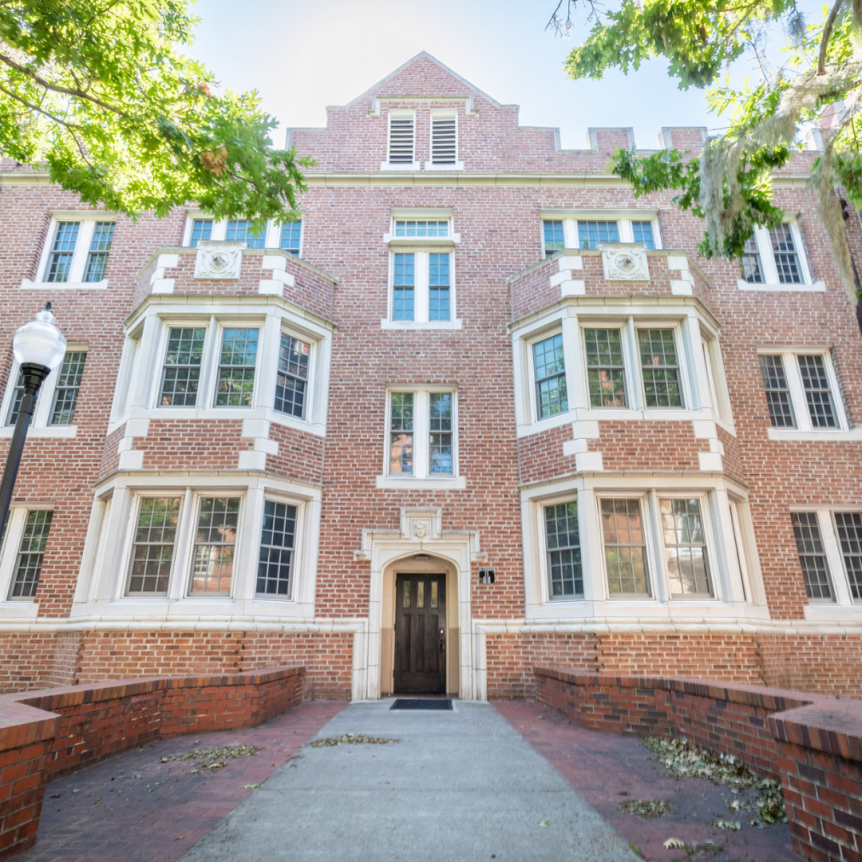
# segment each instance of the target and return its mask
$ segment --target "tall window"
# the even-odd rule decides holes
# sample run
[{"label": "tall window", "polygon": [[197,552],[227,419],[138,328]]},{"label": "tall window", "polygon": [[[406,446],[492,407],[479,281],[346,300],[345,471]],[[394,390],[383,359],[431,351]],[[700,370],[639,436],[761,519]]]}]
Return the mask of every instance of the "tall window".
[{"label": "tall window", "polygon": [[258,567],[256,592],[261,595],[290,597],[291,592],[292,559],[295,541],[297,510],[295,506],[266,499],[265,504]]},{"label": "tall window", "polygon": [[620,329],[584,329],[584,336],[586,353],[590,402],[592,407],[626,407],[625,372],[621,333]]},{"label": "tall window", "polygon": [[413,473],[413,444],[414,394],[393,392],[391,396],[390,443],[390,473],[396,475],[409,475]]},{"label": "tall window", "polygon": [[771,425],[775,427],[794,428],[796,424],[794,417],[789,387],[782,357],[778,355],[763,354],[759,358],[761,371],[770,417]]},{"label": "tall window", "polygon": [[414,317],[415,259],[414,253],[395,253],[394,261],[393,321],[412,321]]},{"label": "tall window", "polygon": [[453,424],[452,393],[446,392],[431,392],[430,397],[430,473],[436,475],[451,475],[453,471]]},{"label": "tall window", "polygon": [[281,226],[280,241],[280,248],[295,256],[299,256],[302,227],[302,219],[296,221],[286,223]]},{"label": "tall window", "polygon": [[196,594],[204,593],[226,595],[230,593],[234,562],[234,557],[240,505],[240,498],[203,498],[201,502],[194,548],[194,558],[191,593]]},{"label": "tall window", "polygon": [[676,351],[673,329],[643,329],[638,331],[645,398],[646,406],[652,408],[671,408],[682,407],[683,403],[679,364]]},{"label": "tall window", "polygon": [[450,255],[446,253],[430,253],[429,258],[429,320],[436,321],[442,320],[447,322],[450,318]]},{"label": "tall window", "polygon": [[163,370],[160,400],[161,406],[196,406],[206,329],[202,327],[196,328],[171,328],[169,332],[168,343]]},{"label": "tall window", "polygon": [[799,355],[797,359],[812,426],[816,428],[836,428],[838,424],[830,385],[822,355]]},{"label": "tall window", "polygon": [[699,499],[661,499],[659,502],[666,560],[671,596],[712,595],[708,557]]},{"label": "tall window", "polygon": [[845,570],[849,583],[852,600],[862,600],[862,515],[856,512],[834,512],[835,525]]},{"label": "tall window", "polygon": [[181,499],[177,497],[146,497],[141,500],[137,526],[134,539],[128,588],[128,594],[163,595],[167,593],[175,547]]},{"label": "tall window", "polygon": [[54,399],[49,424],[57,426],[64,425],[71,425],[73,421],[86,358],[86,352],[81,350],[66,352],[58,374],[54,395]]},{"label": "tall window", "polygon": [[601,500],[601,513],[608,587],[611,595],[631,594],[638,595],[649,595],[646,546],[639,499],[627,499],[609,498]]},{"label": "tall window", "polygon": [[742,279],[749,283],[764,283],[765,281],[761,259],[757,244],[756,238],[753,236],[746,241],[740,263]]},{"label": "tall window", "polygon": [[756,227],[745,244],[740,261],[741,279],[748,284],[769,286],[786,285],[804,285],[810,282],[807,264],[802,255],[799,243],[799,229],[796,223],[788,222],[771,229]]},{"label": "tall window", "polygon": [[310,345],[283,332],[281,337],[275,399],[275,410],[301,419],[304,415],[308,381]]},{"label": "tall window", "polygon": [[791,228],[789,224],[783,224],[769,230],[769,235],[775,264],[778,275],[779,283],[797,284],[803,282],[802,272]]},{"label": "tall window", "polygon": [[254,234],[252,228],[252,222],[248,220],[231,220],[227,222],[226,235],[226,240],[233,241],[246,242],[249,248],[265,248],[266,242],[266,229],[265,225],[260,228],[257,235]]},{"label": "tall window", "polygon": [[219,365],[217,390],[215,406],[248,407],[252,406],[259,329],[246,329],[230,328],[224,330]]},{"label": "tall window", "polygon": [[827,558],[816,513],[812,512],[791,513],[792,524],[807,594],[810,599],[833,599]]},{"label": "tall window", "polygon": [[533,344],[533,352],[536,394],[537,414],[540,419],[566,412],[568,408],[565,371],[563,342],[561,333]]},{"label": "tall window", "polygon": [[599,244],[620,242],[617,221],[585,221],[579,220],[577,224],[579,247],[583,249],[596,249]]},{"label": "tall window", "polygon": [[584,592],[581,552],[579,536],[577,502],[572,502],[545,507],[545,519],[548,561],[550,575],[551,595],[555,598],[582,596]]},{"label": "tall window", "polygon": [[46,282],[65,282],[69,281],[80,224],[79,222],[59,222],[56,227],[52,248],[49,256],[45,279]]},{"label": "tall window", "polygon": [[632,221],[633,242],[642,244],[648,249],[654,249],[655,246],[653,234],[652,223],[648,221]]},{"label": "tall window", "polygon": [[553,254],[557,251],[565,248],[564,229],[562,221],[543,221],[545,255],[549,256]]},{"label": "tall window", "polygon": [[115,222],[97,222],[94,226],[85,272],[84,281],[89,283],[103,281],[115,227]]},{"label": "tall window", "polygon": [[32,510],[27,513],[27,518],[16,561],[9,598],[14,599],[27,599],[35,597],[42,566],[53,513],[45,510]]},{"label": "tall window", "polygon": [[190,238],[190,246],[195,247],[202,241],[207,241],[211,239],[213,227],[213,220],[209,219],[194,219],[192,222],[192,228]]}]

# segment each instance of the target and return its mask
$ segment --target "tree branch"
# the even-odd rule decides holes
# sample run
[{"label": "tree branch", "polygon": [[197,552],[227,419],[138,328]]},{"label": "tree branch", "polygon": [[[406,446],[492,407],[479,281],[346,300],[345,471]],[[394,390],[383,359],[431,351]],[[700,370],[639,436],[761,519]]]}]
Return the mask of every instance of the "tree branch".
[{"label": "tree branch", "polygon": [[829,41],[837,15],[844,1],[845,0],[836,0],[829,14],[822,33],[818,56],[817,75],[825,75],[826,54]]},{"label": "tree branch", "polygon": [[0,91],[17,101],[26,107],[71,130],[75,130],[84,131],[84,127],[78,124],[69,122],[55,115],[28,101],[19,95],[11,91],[0,85]]}]

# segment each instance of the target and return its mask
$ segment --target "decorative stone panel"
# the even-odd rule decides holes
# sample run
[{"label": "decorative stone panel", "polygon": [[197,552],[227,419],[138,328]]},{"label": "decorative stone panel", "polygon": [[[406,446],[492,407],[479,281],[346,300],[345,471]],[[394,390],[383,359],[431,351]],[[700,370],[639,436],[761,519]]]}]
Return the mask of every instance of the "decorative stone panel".
[{"label": "decorative stone panel", "polygon": [[602,247],[602,257],[605,280],[634,281],[646,281],[650,279],[648,266],[646,249],[641,244],[613,244]]},{"label": "decorative stone panel", "polygon": [[204,241],[198,249],[195,270],[195,277],[199,279],[222,279],[227,280],[240,278],[243,244],[230,242]]}]

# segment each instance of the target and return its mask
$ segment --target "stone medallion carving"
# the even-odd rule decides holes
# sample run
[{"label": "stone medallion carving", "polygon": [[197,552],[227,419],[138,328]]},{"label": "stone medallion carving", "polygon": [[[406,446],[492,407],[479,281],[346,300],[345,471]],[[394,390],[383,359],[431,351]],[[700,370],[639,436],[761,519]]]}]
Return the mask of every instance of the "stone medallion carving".
[{"label": "stone medallion carving", "polygon": [[605,245],[602,249],[602,257],[605,280],[619,280],[630,281],[649,280],[649,274],[646,250],[641,244],[615,244],[613,245]]},{"label": "stone medallion carving", "polygon": [[415,538],[422,540],[427,536],[428,532],[428,524],[424,521],[415,522],[414,529],[414,534]]},{"label": "stone medallion carving", "polygon": [[197,252],[195,271],[195,277],[199,279],[239,279],[242,257],[242,245],[237,243],[215,242],[210,243],[202,242]]}]

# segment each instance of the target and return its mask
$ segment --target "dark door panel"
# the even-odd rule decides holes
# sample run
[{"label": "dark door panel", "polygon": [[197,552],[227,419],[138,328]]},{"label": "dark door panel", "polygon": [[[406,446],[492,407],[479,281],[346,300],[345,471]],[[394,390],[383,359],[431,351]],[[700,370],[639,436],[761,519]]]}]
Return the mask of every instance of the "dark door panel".
[{"label": "dark door panel", "polygon": [[446,675],[445,575],[397,575],[396,584],[395,654],[394,673],[395,693],[445,693]]}]

